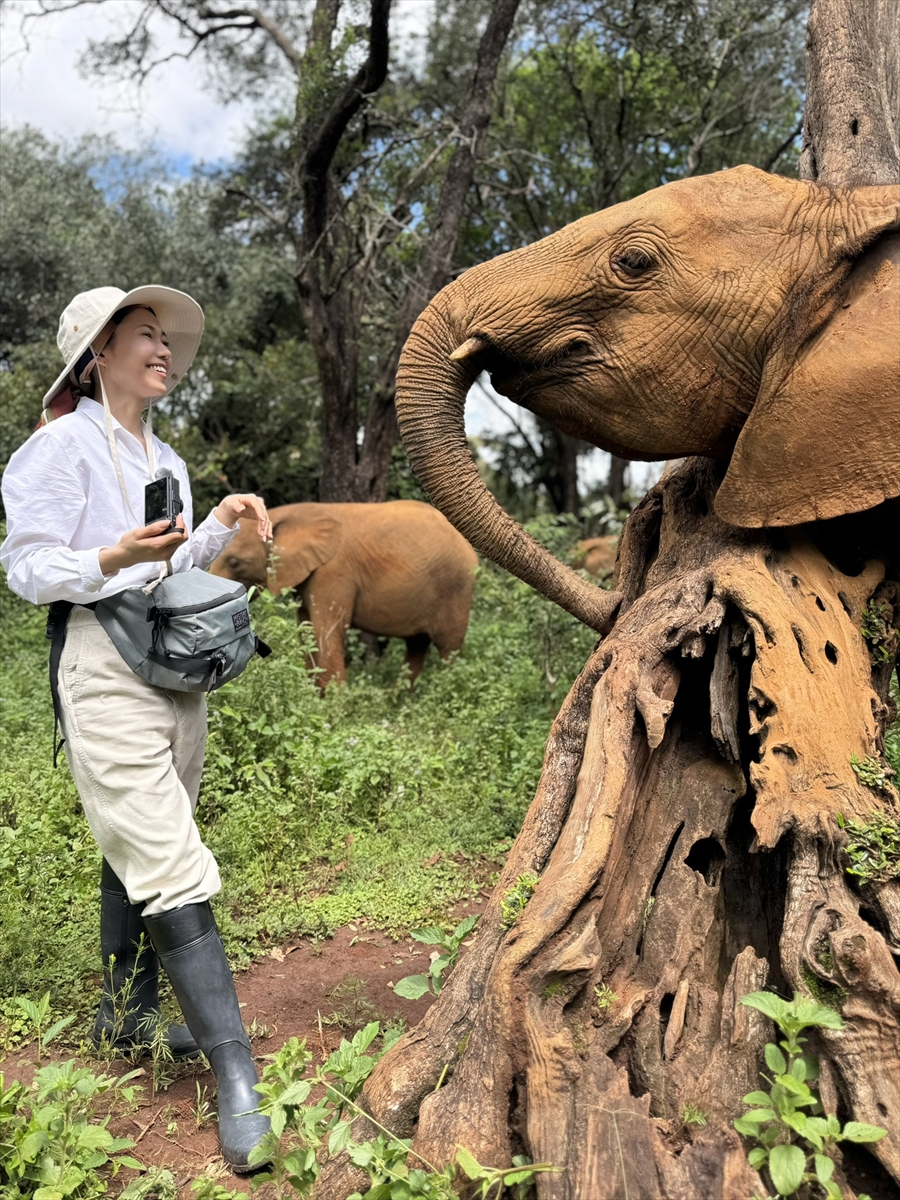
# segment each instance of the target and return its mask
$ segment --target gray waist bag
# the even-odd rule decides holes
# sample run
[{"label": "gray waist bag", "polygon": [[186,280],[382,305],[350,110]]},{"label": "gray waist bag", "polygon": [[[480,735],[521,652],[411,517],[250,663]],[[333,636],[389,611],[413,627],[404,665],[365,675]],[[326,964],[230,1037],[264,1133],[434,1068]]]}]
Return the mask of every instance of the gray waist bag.
[{"label": "gray waist bag", "polygon": [[161,688],[189,692],[212,691],[239,675],[256,654],[266,658],[271,649],[252,634],[246,588],[195,568],[163,578],[149,593],[140,588],[130,588],[90,606],[127,665],[150,684]]}]

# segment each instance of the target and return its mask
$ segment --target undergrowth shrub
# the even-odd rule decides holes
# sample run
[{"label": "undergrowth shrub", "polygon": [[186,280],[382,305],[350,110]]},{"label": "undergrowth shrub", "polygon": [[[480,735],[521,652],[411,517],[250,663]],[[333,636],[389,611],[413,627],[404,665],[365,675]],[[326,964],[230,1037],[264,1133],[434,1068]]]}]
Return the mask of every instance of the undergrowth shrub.
[{"label": "undergrowth shrub", "polygon": [[[447,915],[453,903],[485,879],[515,836],[535,790],[550,722],[595,641],[593,633],[510,575],[488,566],[479,569],[472,617],[464,650],[443,663],[433,649],[414,690],[402,672],[403,642],[394,640],[380,659],[368,662],[352,644],[347,685],[319,694],[305,665],[308,635],[298,631],[294,601],[262,594],[252,604],[254,627],[276,652],[210,697],[209,742],[198,816],[203,834],[220,863],[224,889],[214,903],[229,953],[235,964],[247,963],[264,945],[298,933],[320,936],[353,919],[364,919],[395,935]],[[86,1011],[94,1003],[99,970],[98,893],[100,855],[88,829],[64,758],[52,769],[52,715],[47,676],[46,612],[24,604],[0,584],[0,659],[3,699],[0,745],[0,1049],[25,1036],[14,996],[52,994],[52,1013]],[[545,521],[539,533],[559,551],[573,539],[568,526]]]}]

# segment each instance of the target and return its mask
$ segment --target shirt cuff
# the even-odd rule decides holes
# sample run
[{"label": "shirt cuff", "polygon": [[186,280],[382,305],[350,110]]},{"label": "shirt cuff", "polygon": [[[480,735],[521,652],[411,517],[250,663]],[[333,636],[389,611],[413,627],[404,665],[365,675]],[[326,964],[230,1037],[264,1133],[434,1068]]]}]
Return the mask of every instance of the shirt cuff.
[{"label": "shirt cuff", "polygon": [[208,515],[202,523],[204,530],[217,537],[228,536],[235,534],[240,531],[240,523],[236,520],[233,527],[225,526],[215,515],[215,508]]},{"label": "shirt cuff", "polygon": [[99,556],[101,548],[78,553],[79,563],[79,572],[83,589],[86,593],[100,590],[117,571],[106,577],[103,573],[99,561]]}]

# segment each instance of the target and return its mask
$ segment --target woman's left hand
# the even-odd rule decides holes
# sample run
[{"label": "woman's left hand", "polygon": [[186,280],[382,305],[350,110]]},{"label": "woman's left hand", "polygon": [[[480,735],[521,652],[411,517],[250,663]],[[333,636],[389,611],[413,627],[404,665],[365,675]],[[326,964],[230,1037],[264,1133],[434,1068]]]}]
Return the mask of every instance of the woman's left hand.
[{"label": "woman's left hand", "polygon": [[258,533],[261,540],[267,542],[272,540],[272,526],[263,500],[253,493],[226,496],[214,510],[215,517],[228,528],[233,528],[239,519],[256,519]]}]

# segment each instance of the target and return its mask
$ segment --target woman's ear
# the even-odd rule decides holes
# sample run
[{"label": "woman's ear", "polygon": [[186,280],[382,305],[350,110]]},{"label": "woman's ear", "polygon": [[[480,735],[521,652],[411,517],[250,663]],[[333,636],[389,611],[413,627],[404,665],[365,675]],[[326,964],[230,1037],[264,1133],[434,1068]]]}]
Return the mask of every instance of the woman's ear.
[{"label": "woman's ear", "polygon": [[900,234],[891,234],[876,241],[855,264],[843,288],[839,307],[820,331],[800,351],[792,363],[771,361],[764,373],[759,396],[741,432],[714,506],[719,517],[733,525],[751,527],[791,525],[862,511],[900,493]]},{"label": "woman's ear", "polygon": [[327,562],[334,554],[340,539],[340,524],[335,518],[321,515],[308,522],[283,522],[273,533],[273,544],[269,570],[270,591],[277,592],[285,588],[293,588],[304,582],[313,571]]}]

